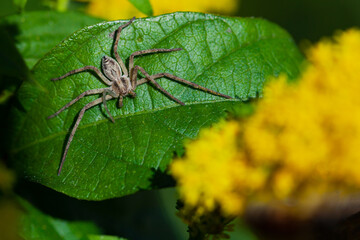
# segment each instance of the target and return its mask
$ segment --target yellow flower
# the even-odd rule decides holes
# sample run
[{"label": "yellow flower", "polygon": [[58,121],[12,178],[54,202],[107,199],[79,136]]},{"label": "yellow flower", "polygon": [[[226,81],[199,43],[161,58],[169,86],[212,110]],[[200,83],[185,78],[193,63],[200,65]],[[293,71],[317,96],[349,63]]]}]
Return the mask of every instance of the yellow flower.
[{"label": "yellow flower", "polygon": [[340,189],[344,192],[352,192],[360,189],[360,152],[358,148],[360,144],[360,30],[350,30],[336,36],[335,41],[325,40],[316,45],[308,54],[309,64],[299,81],[289,84],[285,76],[281,76],[267,85],[264,90],[264,98],[258,103],[256,112],[246,120],[222,122],[212,128],[203,130],[197,141],[186,144],[186,154],[184,158],[175,160],[171,167],[171,171],[178,183],[180,196],[189,208],[199,208],[199,213],[212,211],[219,205],[224,214],[233,215],[240,214],[245,206],[251,201],[284,200],[290,198],[304,202],[309,199]]},{"label": "yellow flower", "polygon": [[[189,0],[176,1],[160,0],[150,0],[153,9],[154,15],[158,15],[178,11],[188,11],[210,13],[234,14],[237,10],[237,0],[225,0],[221,1],[213,0],[195,0],[197,1]],[[125,19],[130,18],[134,16],[139,17],[145,17],[145,15],[138,10],[127,0],[84,0],[90,2],[86,10],[88,14],[110,20]]]},{"label": "yellow flower", "polygon": [[21,222],[23,215],[23,211],[19,205],[18,206],[17,202],[9,198],[4,198],[3,195],[1,199],[0,197],[0,223],[1,239],[16,240],[20,240],[25,238],[20,237],[19,232],[19,223]]},{"label": "yellow flower", "polygon": [[241,152],[238,151],[239,146],[237,140],[240,130],[239,124],[234,121],[229,122],[221,122],[209,129],[202,130],[199,137],[201,140],[188,144],[186,150],[187,158],[176,160],[171,166],[171,171],[181,187],[179,190],[181,196],[189,206],[199,206],[197,214],[201,214],[206,211],[214,210],[219,203],[226,212],[237,211],[242,211],[243,207],[243,195],[261,188],[264,183],[266,173],[260,169],[253,169],[247,165]]}]

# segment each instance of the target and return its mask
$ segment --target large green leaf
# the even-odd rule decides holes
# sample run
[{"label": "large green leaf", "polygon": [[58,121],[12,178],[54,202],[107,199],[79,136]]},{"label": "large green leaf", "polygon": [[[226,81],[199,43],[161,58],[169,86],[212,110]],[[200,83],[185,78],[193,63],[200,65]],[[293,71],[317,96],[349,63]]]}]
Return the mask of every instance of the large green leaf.
[{"label": "large green leaf", "polygon": [[265,79],[270,75],[279,75],[282,71],[293,77],[299,73],[299,66],[303,59],[289,35],[279,27],[263,19],[222,17],[198,13],[176,13],[150,18],[138,19],[122,32],[118,50],[124,60],[133,52],[141,49],[182,47],[183,51],[155,54],[137,57],[136,64],[142,66],[151,74],[162,72],[169,72],[214,90],[235,97],[229,100],[189,88],[182,85],[163,78],[157,82],[187,105],[181,106],[166,97],[150,85],[141,85],[136,90],[137,95],[136,99],[126,98],[122,109],[116,108],[116,100],[107,103],[111,113],[115,118],[115,124],[111,123],[105,115],[102,107],[94,107],[86,112],[72,143],[61,176],[56,174],[69,132],[80,109],[98,96],[87,97],[53,119],[47,121],[46,117],[52,114],[65,104],[85,90],[106,87],[90,72],[77,74],[57,82],[50,82],[51,78],[58,77],[73,69],[88,65],[100,67],[101,59],[104,55],[111,55],[113,41],[112,34],[124,21],[109,22],[96,25],[80,30],[59,45],[38,62],[33,71],[33,80],[25,81],[18,92],[18,99],[21,105],[14,109],[12,116],[13,132],[10,151],[19,173],[31,180],[78,198],[98,200],[130,194],[142,189],[150,189],[157,185],[158,174],[165,171],[175,151],[180,150],[184,139],[196,137],[201,127],[206,127],[219,120],[229,109],[239,105],[243,101],[260,96]]}]

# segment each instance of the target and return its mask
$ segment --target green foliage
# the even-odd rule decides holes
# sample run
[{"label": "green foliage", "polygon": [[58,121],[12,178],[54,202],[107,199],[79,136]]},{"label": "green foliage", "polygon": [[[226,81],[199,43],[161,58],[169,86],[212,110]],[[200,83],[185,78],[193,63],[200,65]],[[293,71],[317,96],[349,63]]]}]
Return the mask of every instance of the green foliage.
[{"label": "green foliage", "polygon": [[13,0],[14,5],[15,5],[20,12],[22,12],[24,9],[27,2],[27,0]]},{"label": "green foliage", "polygon": [[153,14],[153,10],[151,4],[149,0],[129,0],[138,10],[145,14],[149,16],[152,16]]},{"label": "green foliage", "polygon": [[62,40],[74,32],[81,28],[101,22],[102,20],[82,14],[73,12],[61,13],[48,11],[50,12],[30,12],[20,15],[13,15],[1,20],[0,23],[2,27],[7,33],[12,40],[12,43],[15,43],[17,48],[29,69],[31,69],[37,62],[37,61],[53,48]]},{"label": "green foliage", "polygon": [[89,235],[88,238],[90,240],[127,240],[124,238],[119,238],[115,236],[111,236],[97,235]]},{"label": "green foliage", "polygon": [[[19,173],[28,179],[37,182],[73,197],[96,200],[122,196],[133,193],[141,189],[152,189],[157,186],[163,186],[171,183],[158,182],[176,151],[181,150],[184,139],[196,137],[200,128],[208,126],[225,115],[228,110],[240,105],[246,100],[260,96],[265,80],[268,76],[278,76],[282,71],[293,77],[299,73],[299,66],[303,59],[289,35],[279,27],[262,19],[229,18],[197,13],[175,13],[157,17],[137,20],[122,32],[119,44],[119,55],[126,60],[133,51],[155,48],[171,48],[182,47],[183,51],[169,53],[153,54],[137,57],[136,64],[142,66],[151,74],[162,72],[168,72],[214,90],[235,97],[230,100],[208,94],[165,79],[158,80],[159,84],[187,105],[182,107],[170,100],[150,85],[140,85],[136,91],[137,95],[136,99],[126,98],[122,109],[117,109],[115,101],[107,103],[111,113],[115,118],[115,124],[111,123],[104,113],[103,107],[95,107],[86,112],[72,143],[61,176],[56,174],[69,132],[80,109],[96,97],[87,97],[53,119],[45,119],[85,90],[106,87],[90,72],[73,75],[59,82],[50,82],[51,78],[58,77],[73,69],[89,65],[100,67],[101,59],[104,55],[112,56],[113,33],[124,21],[107,22],[82,29],[69,37],[39,60],[32,70],[32,77],[23,83],[17,94],[19,104],[12,111],[12,134],[10,151]],[[56,35],[57,27],[48,31]],[[31,61],[27,60],[28,65],[33,65]]]},{"label": "green foliage", "polygon": [[1,48],[0,55],[0,102],[4,104],[13,93],[18,85],[27,78],[28,74],[28,69],[21,55],[14,44],[14,40],[9,33],[9,29],[0,23],[0,36],[1,34],[0,43]]},{"label": "green foliage", "polygon": [[57,240],[68,240],[72,239],[77,240],[124,240],[126,239],[110,236],[100,235],[100,231],[97,226],[90,222],[70,222],[54,218],[43,213],[38,210],[26,201],[19,199],[19,201],[24,209],[26,213],[22,217],[20,224],[20,230],[19,234],[23,239],[28,240],[46,239]]},{"label": "green foliage", "polygon": [[50,7],[48,8],[54,10],[59,11],[65,11],[68,7],[70,0],[42,0],[42,4],[45,6]]}]

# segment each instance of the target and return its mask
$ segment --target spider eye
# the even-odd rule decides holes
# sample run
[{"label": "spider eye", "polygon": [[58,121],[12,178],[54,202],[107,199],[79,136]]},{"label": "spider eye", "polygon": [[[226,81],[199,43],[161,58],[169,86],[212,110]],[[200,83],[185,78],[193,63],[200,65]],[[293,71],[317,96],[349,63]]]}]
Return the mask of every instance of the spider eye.
[{"label": "spider eye", "polygon": [[109,57],[105,56],[102,57],[102,62],[105,63],[107,63],[109,60],[108,61]]},{"label": "spider eye", "polygon": [[106,77],[113,81],[119,80],[122,75],[122,73],[121,69],[119,65],[113,58],[106,56],[105,55],[102,59],[102,68],[104,73]]}]

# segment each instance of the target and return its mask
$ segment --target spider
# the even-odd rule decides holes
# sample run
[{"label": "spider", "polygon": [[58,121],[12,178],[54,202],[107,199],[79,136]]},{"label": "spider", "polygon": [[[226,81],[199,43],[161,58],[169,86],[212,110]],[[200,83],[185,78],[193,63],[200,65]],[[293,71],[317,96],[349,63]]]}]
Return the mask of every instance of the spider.
[{"label": "spider", "polygon": [[[103,103],[105,109],[112,122],[115,122],[107,107],[106,102],[111,99],[118,98],[118,107],[121,108],[123,104],[123,98],[129,95],[134,98],[136,95],[135,91],[137,86],[150,82],[155,87],[165,95],[181,105],[185,105],[183,102],[173,96],[158,84],[154,79],[165,77],[167,78],[206,92],[219,96],[230,99],[231,97],[217,92],[176,76],[169,73],[160,73],[153,75],[149,75],[143,68],[138,65],[134,66],[134,57],[140,55],[152,53],[166,52],[170,52],[182,50],[182,48],[164,49],[152,49],[136,51],[129,56],[129,65],[127,69],[117,50],[121,31],[132,23],[136,19],[133,17],[130,21],[122,25],[117,29],[113,50],[116,60],[108,56],[104,56],[102,59],[102,67],[103,73],[97,68],[93,66],[86,66],[78,69],[72,70],[60,77],[51,79],[53,81],[64,79],[70,75],[89,70],[94,71],[101,80],[110,87],[88,90],[82,93],[64,106],[55,113],[48,117],[48,120],[56,116],[85,96],[96,94],[102,94],[101,97],[85,105],[79,113],[76,121],[69,136],[58,171],[58,176],[60,174],[68,152],[71,143],[82,118],[83,118],[85,111],[99,104]],[[146,77],[137,80],[138,71],[139,71]]]}]

